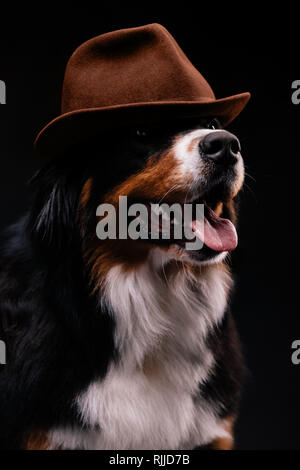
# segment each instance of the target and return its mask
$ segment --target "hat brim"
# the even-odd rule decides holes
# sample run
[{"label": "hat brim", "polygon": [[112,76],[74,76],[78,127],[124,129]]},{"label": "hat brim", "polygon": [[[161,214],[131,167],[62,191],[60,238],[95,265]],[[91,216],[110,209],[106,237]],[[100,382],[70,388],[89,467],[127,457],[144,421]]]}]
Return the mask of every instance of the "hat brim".
[{"label": "hat brim", "polygon": [[38,153],[47,157],[56,155],[69,146],[81,140],[94,135],[101,131],[129,125],[139,125],[143,123],[156,122],[179,118],[208,117],[218,117],[223,127],[225,127],[236,118],[246,105],[250,98],[250,93],[247,92],[216,100],[182,101],[165,101],[141,103],[136,103],[106,107],[81,109],[63,114],[49,122],[40,132],[35,139],[34,146]]}]

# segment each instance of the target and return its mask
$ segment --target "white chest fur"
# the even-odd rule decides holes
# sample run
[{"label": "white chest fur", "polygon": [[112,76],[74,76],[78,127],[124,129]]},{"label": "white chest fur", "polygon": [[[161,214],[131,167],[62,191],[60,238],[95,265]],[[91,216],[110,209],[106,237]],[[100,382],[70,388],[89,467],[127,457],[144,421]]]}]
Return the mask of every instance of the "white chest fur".
[{"label": "white chest fur", "polygon": [[51,447],[98,449],[187,449],[203,444],[226,434],[211,405],[200,399],[195,400],[199,384],[206,380],[214,364],[214,356],[204,343],[209,330],[221,320],[225,309],[230,282],[230,276],[217,266],[206,266],[197,280],[181,268],[175,275],[164,278],[150,262],[129,273],[124,273],[119,266],[112,268],[106,279],[104,300],[111,310],[116,320],[115,340],[120,350],[120,362],[111,364],[109,371],[104,380],[92,383],[77,399],[77,405],[84,423],[92,430],[70,429],[55,429],[51,434]]}]

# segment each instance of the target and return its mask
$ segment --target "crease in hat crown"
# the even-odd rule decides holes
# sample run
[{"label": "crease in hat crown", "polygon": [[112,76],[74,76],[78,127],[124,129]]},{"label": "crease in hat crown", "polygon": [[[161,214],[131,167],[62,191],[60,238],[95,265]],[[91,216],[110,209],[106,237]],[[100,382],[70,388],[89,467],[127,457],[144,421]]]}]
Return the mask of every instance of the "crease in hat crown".
[{"label": "crease in hat crown", "polygon": [[169,32],[161,25],[155,23],[149,25],[106,33],[89,40],[77,48],[68,61],[65,73],[62,94],[61,114],[42,129],[35,141],[35,146],[41,153],[54,152],[78,139],[78,134],[83,137],[102,129],[127,122],[141,120],[148,115],[155,119],[155,114],[166,117],[186,117],[217,115],[225,125],[234,119],[245,106],[250,96],[248,92],[217,100],[209,84],[190,61]]}]

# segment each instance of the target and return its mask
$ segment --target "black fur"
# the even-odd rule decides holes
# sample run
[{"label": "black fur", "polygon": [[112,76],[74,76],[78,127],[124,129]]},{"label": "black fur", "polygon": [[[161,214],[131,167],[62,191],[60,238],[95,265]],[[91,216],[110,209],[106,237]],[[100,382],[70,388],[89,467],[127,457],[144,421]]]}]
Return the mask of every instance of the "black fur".
[{"label": "black fur", "polygon": [[0,336],[7,344],[7,364],[2,367],[0,378],[0,440],[2,448],[20,447],[23,433],[27,428],[47,429],[54,424],[71,422],[78,419],[72,404],[72,397],[94,378],[103,376],[114,353],[113,336],[113,321],[107,312],[100,310],[90,290],[82,260],[79,231],[76,225],[76,208],[80,184],[78,180],[80,173],[64,160],[50,165],[39,173],[31,183],[35,192],[33,205],[29,214],[9,230],[1,250],[0,302],[1,324]]},{"label": "black fur", "polygon": [[213,403],[218,403],[220,407],[219,415],[222,419],[228,416],[234,416],[238,413],[239,400],[245,373],[241,347],[234,320],[230,311],[226,311],[221,324],[210,333],[208,340],[209,347],[214,352],[215,364],[214,368],[207,382],[200,387],[201,397]]}]

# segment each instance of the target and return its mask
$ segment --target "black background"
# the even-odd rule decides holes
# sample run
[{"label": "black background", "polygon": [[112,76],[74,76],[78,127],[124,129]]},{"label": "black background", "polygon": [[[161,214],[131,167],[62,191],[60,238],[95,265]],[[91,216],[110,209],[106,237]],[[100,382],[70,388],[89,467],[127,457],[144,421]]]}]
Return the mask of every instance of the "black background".
[{"label": "black background", "polygon": [[174,36],[188,56],[212,86],[218,98],[245,91],[252,92],[252,100],[230,129],[240,137],[248,176],[242,196],[239,230],[239,245],[233,257],[233,268],[237,282],[233,302],[249,371],[237,427],[237,449],[275,449],[300,448],[299,430],[300,412],[300,367],[291,363],[291,341],[300,338],[300,318],[298,304],[298,213],[299,131],[300,107],[291,103],[291,82],[300,78],[297,30],[300,25],[300,17],[294,9],[283,8],[282,4],[264,11],[257,5],[220,8],[218,3],[212,4],[209,8],[198,2],[135,4],[131,2],[114,3],[110,5],[100,2],[97,9],[88,2],[83,8],[73,7],[64,11],[46,3],[32,11],[25,7],[1,8],[0,57],[0,79],[7,83],[7,104],[0,107],[0,230],[13,221],[25,210],[28,200],[26,181],[42,163],[32,152],[32,143],[37,132],[51,119],[59,113],[60,93],[66,61],[76,47],[89,38],[111,30],[156,22],[162,23]]}]

